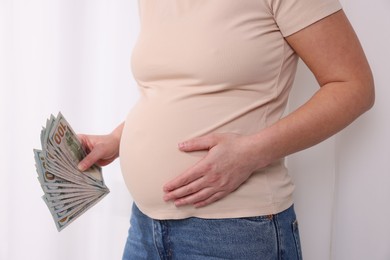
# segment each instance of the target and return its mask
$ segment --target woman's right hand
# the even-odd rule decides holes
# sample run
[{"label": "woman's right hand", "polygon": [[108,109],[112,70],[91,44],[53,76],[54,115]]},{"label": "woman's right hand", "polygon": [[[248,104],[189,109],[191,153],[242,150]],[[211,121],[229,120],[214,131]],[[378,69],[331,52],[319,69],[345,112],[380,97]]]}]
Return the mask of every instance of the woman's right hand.
[{"label": "woman's right hand", "polygon": [[119,149],[120,139],[123,127],[123,123],[115,129],[111,134],[105,135],[91,135],[79,134],[78,136],[83,146],[87,153],[87,155],[78,165],[79,171],[84,171],[90,167],[94,164],[101,166],[105,166],[109,164],[115,160],[119,155]]}]

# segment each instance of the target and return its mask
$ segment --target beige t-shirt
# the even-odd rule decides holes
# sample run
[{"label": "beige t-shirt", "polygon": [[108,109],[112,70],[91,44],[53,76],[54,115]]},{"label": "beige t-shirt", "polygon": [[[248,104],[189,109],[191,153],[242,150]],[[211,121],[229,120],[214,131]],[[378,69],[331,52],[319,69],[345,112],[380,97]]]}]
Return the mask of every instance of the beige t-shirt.
[{"label": "beige t-shirt", "polygon": [[226,197],[205,207],[196,209],[192,206],[175,207],[173,203],[163,201],[163,185],[199,161],[208,152],[183,153],[176,148],[179,142],[214,132],[250,135],[276,122],[282,115],[295,74],[298,57],[285,40],[285,37],[341,9],[338,0],[139,0],[141,31],[132,56],[132,69],[140,91],[140,98],[127,117],[121,141],[120,158],[124,180],[134,200],[142,212],[155,219],[179,219],[193,216],[205,218],[243,217],[278,213],[291,205],[294,186],[281,159],[268,167],[253,173],[245,183]]}]

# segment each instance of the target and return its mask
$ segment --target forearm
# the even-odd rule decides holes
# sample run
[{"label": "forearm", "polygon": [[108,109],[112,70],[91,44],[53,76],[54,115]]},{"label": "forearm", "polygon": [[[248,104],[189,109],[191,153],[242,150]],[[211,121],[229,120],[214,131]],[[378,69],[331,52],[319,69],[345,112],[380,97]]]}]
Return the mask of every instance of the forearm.
[{"label": "forearm", "polygon": [[307,148],[319,143],[343,129],[359,116],[372,106],[374,98],[374,93],[372,79],[368,79],[364,84],[361,82],[335,82],[326,84],[305,104],[298,109],[276,123],[254,135],[250,137],[253,148],[251,148],[254,155],[264,155],[263,160],[259,160],[259,168],[263,167],[268,164],[278,159]]}]

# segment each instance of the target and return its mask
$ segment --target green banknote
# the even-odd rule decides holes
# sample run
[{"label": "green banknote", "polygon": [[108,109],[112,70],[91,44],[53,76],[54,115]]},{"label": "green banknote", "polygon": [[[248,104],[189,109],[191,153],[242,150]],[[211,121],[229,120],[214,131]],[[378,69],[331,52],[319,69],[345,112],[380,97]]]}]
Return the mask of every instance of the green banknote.
[{"label": "green banknote", "polygon": [[47,119],[45,127],[43,127],[40,136],[42,150],[37,149],[33,149],[36,169],[38,176],[38,180],[44,193],[42,197],[48,208],[52,216],[58,231],[62,230],[108,194],[109,190],[105,184],[102,173],[101,167],[95,165],[83,172],[78,171],[77,165],[87,154],[85,150],[74,131],[60,112],[56,117],[52,115]]}]

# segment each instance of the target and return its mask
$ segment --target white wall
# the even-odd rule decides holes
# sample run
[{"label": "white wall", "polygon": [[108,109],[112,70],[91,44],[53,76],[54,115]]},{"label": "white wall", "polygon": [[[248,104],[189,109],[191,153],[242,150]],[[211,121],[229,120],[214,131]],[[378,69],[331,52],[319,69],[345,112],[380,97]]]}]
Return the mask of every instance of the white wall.
[{"label": "white wall", "polygon": [[336,142],[337,170],[336,189],[337,199],[335,203],[335,221],[333,229],[333,254],[335,260],[344,259],[390,259],[390,225],[388,221],[390,217],[390,135],[390,105],[389,101],[390,93],[390,49],[390,1],[386,0],[367,1],[359,0],[353,1],[346,1],[345,8],[361,39],[374,73],[377,92],[375,108],[355,124],[338,136]]},{"label": "white wall", "polygon": [[[376,103],[373,109],[364,115],[335,137],[317,146],[292,156],[288,160],[290,171],[296,180],[297,190],[295,195],[297,212],[300,219],[300,229],[305,259],[325,259],[341,260],[348,259],[372,259],[385,260],[390,259],[390,224],[388,220],[390,216],[390,163],[390,103],[388,99],[390,95],[389,83],[390,79],[390,28],[390,1],[386,0],[365,1],[361,0],[341,0],[345,11],[360,39],[372,68],[376,84]],[[316,84],[310,73],[305,66],[301,64],[291,97],[290,109],[294,109],[316,90]]]},{"label": "white wall", "polygon": [[[27,259],[70,259],[74,260],[103,259],[120,259],[127,232],[131,200],[124,185],[117,162],[104,169],[104,177],[112,192],[98,204],[60,233],[57,232],[47,209],[40,197],[42,192],[36,179],[32,149],[39,147],[40,128],[50,114],[61,110],[77,132],[106,133],[122,120],[138,96],[130,71],[129,63],[130,53],[138,32],[138,13],[136,1],[80,0],[0,0],[0,132],[2,139],[0,153],[0,259],[12,260]],[[389,119],[390,103],[386,99],[390,94],[387,84],[390,80],[389,66],[390,26],[390,2],[386,0],[365,1],[361,0],[343,0],[345,10],[360,37],[374,72],[377,88],[377,101],[374,108],[337,136],[315,147],[290,157],[288,163],[297,185],[295,197],[297,213],[300,219],[300,226],[305,259],[372,259],[385,260],[390,259],[390,224],[386,221],[390,214],[389,192],[390,172],[388,161],[390,156]],[[300,66],[290,104],[290,110],[303,103],[317,88],[314,79],[304,66]]]}]

